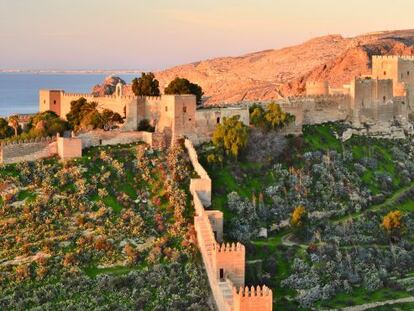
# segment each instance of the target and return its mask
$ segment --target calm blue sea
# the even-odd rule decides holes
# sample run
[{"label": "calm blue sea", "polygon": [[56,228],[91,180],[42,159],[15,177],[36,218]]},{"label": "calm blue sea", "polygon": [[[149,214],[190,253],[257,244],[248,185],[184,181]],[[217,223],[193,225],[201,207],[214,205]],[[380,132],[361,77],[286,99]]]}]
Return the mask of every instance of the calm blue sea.
[{"label": "calm blue sea", "polygon": [[[0,73],[0,116],[7,116],[18,113],[34,113],[38,111],[38,97],[39,89],[62,89],[68,92],[90,93],[93,86],[102,82],[107,75],[103,74],[34,74],[12,73]],[[118,75],[128,83],[136,76],[134,75]]]}]

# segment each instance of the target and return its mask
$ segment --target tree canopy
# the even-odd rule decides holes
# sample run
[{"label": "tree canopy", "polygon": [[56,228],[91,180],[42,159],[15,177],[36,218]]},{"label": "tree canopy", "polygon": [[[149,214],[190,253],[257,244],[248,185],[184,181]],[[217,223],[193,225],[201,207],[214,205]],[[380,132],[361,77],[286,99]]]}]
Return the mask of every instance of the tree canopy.
[{"label": "tree canopy", "polygon": [[192,94],[196,96],[197,103],[201,105],[201,100],[204,93],[203,94],[202,88],[198,85],[189,81],[188,79],[176,77],[175,79],[171,81],[163,93],[172,95],[175,94]]},{"label": "tree canopy", "polygon": [[159,81],[157,80],[152,72],[148,73],[142,73],[140,78],[137,78],[133,79],[132,84],[132,90],[136,96],[160,96],[159,83]]},{"label": "tree canopy", "polygon": [[69,129],[69,124],[65,121],[60,118],[55,112],[51,111],[47,111],[38,113],[32,117],[29,121],[28,126],[29,133],[33,135],[30,136],[52,136],[58,134],[56,133],[61,133]]},{"label": "tree canopy", "polygon": [[402,226],[402,215],[400,211],[396,210],[397,211],[392,211],[383,217],[382,227],[387,231],[391,233],[394,233],[399,230]]},{"label": "tree canopy", "polygon": [[8,138],[8,137],[12,136],[14,132],[12,128],[8,125],[8,121],[6,119],[2,118],[0,118],[0,139]]},{"label": "tree canopy", "polygon": [[17,136],[19,131],[20,126],[19,123],[19,119],[18,115],[13,115],[8,118],[8,125],[12,128],[13,128],[15,136]]},{"label": "tree canopy", "polygon": [[120,114],[108,109],[104,109],[101,114],[97,108],[98,104],[95,102],[88,102],[84,97],[79,99],[71,102],[71,107],[70,111],[67,115],[67,119],[72,128],[76,130],[83,128],[90,128],[94,129],[98,128],[107,130],[111,129],[118,123],[124,123],[123,119]]},{"label": "tree canopy", "polygon": [[239,156],[241,150],[247,145],[248,137],[248,128],[240,121],[240,117],[238,115],[230,118],[224,118],[222,124],[218,124],[214,132],[212,140],[214,145],[219,149],[223,150],[227,155],[230,155],[236,158]]},{"label": "tree canopy", "polygon": [[266,130],[278,129],[283,127],[294,120],[294,116],[287,113],[282,110],[279,104],[274,103],[270,103],[265,110],[261,105],[255,104],[249,108],[250,116],[251,124],[259,128]]},{"label": "tree canopy", "polygon": [[298,205],[294,210],[291,216],[291,222],[292,226],[298,227],[304,224],[304,222],[306,218],[306,212],[305,208],[301,205]]}]

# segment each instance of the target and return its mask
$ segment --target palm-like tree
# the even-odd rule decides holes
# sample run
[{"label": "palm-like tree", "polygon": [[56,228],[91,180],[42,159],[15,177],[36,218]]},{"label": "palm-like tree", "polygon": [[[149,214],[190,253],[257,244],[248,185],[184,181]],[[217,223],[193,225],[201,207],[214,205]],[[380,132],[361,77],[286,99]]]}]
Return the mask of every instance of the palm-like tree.
[{"label": "palm-like tree", "polygon": [[12,116],[11,115],[8,119],[8,125],[14,129],[15,135],[16,136],[18,135],[19,121],[19,117],[16,115]]}]

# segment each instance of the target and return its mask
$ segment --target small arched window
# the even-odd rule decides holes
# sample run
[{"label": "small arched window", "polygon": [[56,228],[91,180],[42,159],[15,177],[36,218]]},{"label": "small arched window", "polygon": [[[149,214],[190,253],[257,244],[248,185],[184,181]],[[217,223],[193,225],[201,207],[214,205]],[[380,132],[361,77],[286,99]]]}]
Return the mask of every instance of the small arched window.
[{"label": "small arched window", "polygon": [[56,100],[55,99],[53,103],[56,104]]},{"label": "small arched window", "polygon": [[384,76],[386,76],[386,71],[384,71]]},{"label": "small arched window", "polygon": [[386,96],[383,96],[383,101],[385,104],[386,98]]},{"label": "small arched window", "polygon": [[220,117],[217,117],[217,124],[221,123],[220,122]]},{"label": "small arched window", "polygon": [[407,71],[407,77],[411,74],[409,73],[411,72]]}]

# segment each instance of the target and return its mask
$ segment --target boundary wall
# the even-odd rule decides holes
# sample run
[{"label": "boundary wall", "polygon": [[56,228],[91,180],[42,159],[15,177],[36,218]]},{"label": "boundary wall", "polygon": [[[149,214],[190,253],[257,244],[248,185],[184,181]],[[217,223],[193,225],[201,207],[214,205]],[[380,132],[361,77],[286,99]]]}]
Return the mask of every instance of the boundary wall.
[{"label": "boundary wall", "polygon": [[265,286],[250,287],[245,287],[245,246],[239,243],[223,243],[223,212],[214,210],[206,210],[205,207],[211,206],[212,181],[205,170],[199,162],[197,154],[192,142],[186,138],[184,143],[195,171],[199,177],[191,179],[190,186],[190,191],[193,197],[193,201],[195,209],[194,225],[196,230],[198,246],[200,250],[212,293],[217,307],[219,311],[271,311],[273,306],[273,299],[272,290]]},{"label": "boundary wall", "polygon": [[57,155],[62,159],[65,160],[82,156],[82,150],[89,147],[103,145],[129,144],[142,141],[148,144],[155,149],[163,149],[167,146],[164,134],[160,133],[141,132],[130,131],[132,132],[112,131],[106,132],[102,130],[98,130],[80,134],[76,136],[72,133],[72,137],[60,137],[59,133],[56,137],[46,137],[14,142],[9,142],[5,141],[0,143],[0,164],[8,164],[17,163],[25,161],[33,161]]},{"label": "boundary wall", "polygon": [[139,131],[140,132],[132,131],[128,132],[118,131],[110,131],[96,130],[78,134],[78,138],[82,139],[82,148],[87,148],[95,146],[104,145],[109,145],[126,144],[133,143],[141,141],[153,146],[153,133],[149,132]]},{"label": "boundary wall", "polygon": [[57,153],[56,137],[43,137],[29,140],[25,140],[13,142],[9,142],[5,141],[0,143],[0,164],[8,164],[17,163],[25,161],[32,161],[37,160],[43,158],[49,157]]}]

